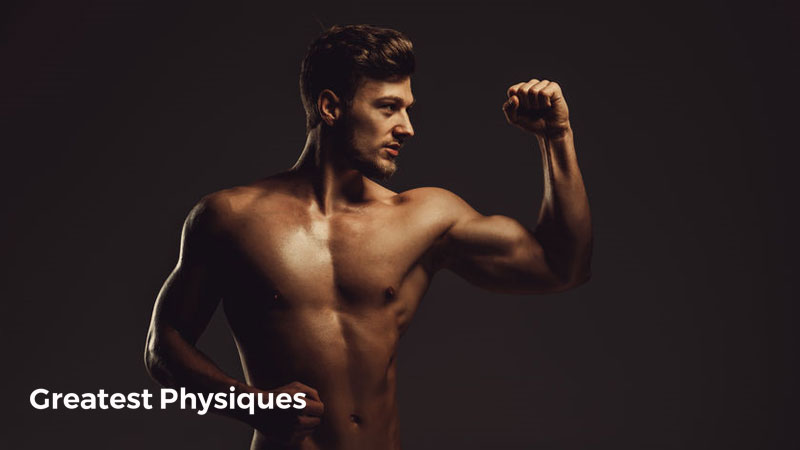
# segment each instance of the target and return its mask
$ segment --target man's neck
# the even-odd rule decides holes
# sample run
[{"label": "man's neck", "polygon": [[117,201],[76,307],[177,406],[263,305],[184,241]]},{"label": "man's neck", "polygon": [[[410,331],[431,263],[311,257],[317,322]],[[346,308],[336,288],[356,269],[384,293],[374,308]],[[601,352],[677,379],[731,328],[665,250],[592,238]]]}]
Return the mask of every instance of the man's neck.
[{"label": "man's neck", "polygon": [[303,151],[291,170],[309,181],[311,185],[315,202],[323,214],[327,215],[340,208],[364,201],[365,193],[365,177],[357,170],[349,166],[343,157],[343,150],[336,147],[335,139],[331,136],[324,136],[319,127],[309,131]]}]

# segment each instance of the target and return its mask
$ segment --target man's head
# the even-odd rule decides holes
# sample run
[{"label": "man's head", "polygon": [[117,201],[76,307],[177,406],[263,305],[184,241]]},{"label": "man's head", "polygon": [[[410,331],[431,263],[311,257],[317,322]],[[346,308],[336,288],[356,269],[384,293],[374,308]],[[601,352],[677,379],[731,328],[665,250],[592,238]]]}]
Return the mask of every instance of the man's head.
[{"label": "man's head", "polygon": [[411,41],[398,31],[365,25],[333,26],[312,43],[303,61],[300,80],[300,90],[307,117],[307,131],[325,125],[337,128],[345,150],[353,165],[366,175],[375,178],[389,178],[396,168],[394,157],[405,139],[414,135],[407,112],[413,101],[410,85],[410,77],[416,67]]}]

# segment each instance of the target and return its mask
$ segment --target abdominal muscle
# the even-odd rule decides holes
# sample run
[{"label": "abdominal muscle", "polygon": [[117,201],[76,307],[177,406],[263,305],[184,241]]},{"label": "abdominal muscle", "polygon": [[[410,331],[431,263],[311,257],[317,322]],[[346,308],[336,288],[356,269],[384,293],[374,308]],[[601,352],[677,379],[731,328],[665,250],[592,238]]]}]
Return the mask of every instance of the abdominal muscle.
[{"label": "abdominal muscle", "polygon": [[[321,423],[310,437],[305,439],[297,449],[399,449],[399,434],[396,401],[396,352],[399,335],[397,317],[390,306],[347,306],[321,303],[296,306],[285,299],[276,298],[265,308],[256,308],[241,299],[225,302],[225,311],[237,343],[248,383],[257,388],[269,390],[297,381],[317,390],[326,410]],[[260,444],[265,439],[256,431],[252,448],[269,448]]]}]

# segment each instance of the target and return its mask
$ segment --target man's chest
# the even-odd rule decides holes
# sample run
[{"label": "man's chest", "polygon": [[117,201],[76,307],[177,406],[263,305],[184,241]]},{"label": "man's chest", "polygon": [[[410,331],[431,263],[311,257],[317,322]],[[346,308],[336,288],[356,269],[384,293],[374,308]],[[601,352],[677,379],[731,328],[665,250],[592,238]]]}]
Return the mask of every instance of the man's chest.
[{"label": "man's chest", "polygon": [[327,302],[337,298],[358,302],[378,302],[398,295],[409,273],[421,270],[428,251],[441,232],[434,223],[416,220],[413,213],[395,208],[374,208],[369,210],[318,217],[299,211],[286,211],[275,213],[254,215],[240,222],[234,235],[233,265],[242,284],[252,288],[269,290],[272,294],[303,303]]}]

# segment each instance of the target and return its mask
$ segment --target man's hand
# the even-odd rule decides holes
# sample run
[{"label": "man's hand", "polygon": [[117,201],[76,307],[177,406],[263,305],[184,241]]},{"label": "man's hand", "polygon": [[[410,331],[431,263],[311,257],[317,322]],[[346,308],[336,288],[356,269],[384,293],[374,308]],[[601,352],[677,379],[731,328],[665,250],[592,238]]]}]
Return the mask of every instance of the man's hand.
[{"label": "man's hand", "polygon": [[503,105],[503,110],[509,123],[543,138],[560,137],[570,129],[568,108],[560,87],[558,83],[546,80],[531,79],[530,81],[518,83],[510,87],[507,92],[508,99]]},{"label": "man's hand", "polygon": [[264,394],[265,398],[269,393],[273,393],[273,398],[277,398],[280,393],[287,393],[293,397],[298,393],[305,393],[306,408],[301,409],[289,408],[287,409],[257,410],[256,414],[248,417],[246,421],[265,436],[269,442],[282,445],[296,445],[313,433],[315,429],[320,423],[324,410],[324,406],[316,390],[297,381],[268,391],[256,391]]}]

